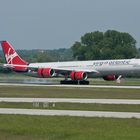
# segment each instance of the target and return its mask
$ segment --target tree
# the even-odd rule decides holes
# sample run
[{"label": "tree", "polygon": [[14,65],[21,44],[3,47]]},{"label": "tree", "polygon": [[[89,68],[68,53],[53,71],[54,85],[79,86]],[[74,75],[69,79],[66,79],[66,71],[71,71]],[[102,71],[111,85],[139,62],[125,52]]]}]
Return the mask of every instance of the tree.
[{"label": "tree", "polygon": [[105,33],[97,31],[89,33],[87,33],[83,36],[81,37],[81,41],[79,42],[75,42],[71,48],[73,52],[73,57],[79,60],[88,60],[109,59],[122,59],[133,58],[138,56],[138,51],[136,47],[136,41],[130,34],[116,31],[114,30],[109,30],[105,32]]},{"label": "tree", "polygon": [[75,42],[71,49],[72,49],[74,58],[77,58],[79,60],[85,60],[85,56],[84,55],[86,54],[84,54],[86,51],[85,46],[83,45],[79,42]]}]

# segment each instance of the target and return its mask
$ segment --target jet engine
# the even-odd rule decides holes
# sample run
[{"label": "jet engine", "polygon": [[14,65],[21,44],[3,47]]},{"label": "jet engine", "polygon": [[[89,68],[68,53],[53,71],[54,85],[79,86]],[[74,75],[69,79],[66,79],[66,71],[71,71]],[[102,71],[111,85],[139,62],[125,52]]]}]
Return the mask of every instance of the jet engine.
[{"label": "jet engine", "polygon": [[71,72],[70,75],[71,80],[86,80],[88,77],[87,73],[83,72]]},{"label": "jet engine", "polygon": [[109,76],[104,76],[103,79],[107,81],[113,81],[117,80],[118,76],[114,75],[107,75]]},{"label": "jet engine", "polygon": [[55,71],[53,69],[49,68],[39,68],[38,71],[38,76],[41,78],[46,78],[53,77],[55,75]]}]

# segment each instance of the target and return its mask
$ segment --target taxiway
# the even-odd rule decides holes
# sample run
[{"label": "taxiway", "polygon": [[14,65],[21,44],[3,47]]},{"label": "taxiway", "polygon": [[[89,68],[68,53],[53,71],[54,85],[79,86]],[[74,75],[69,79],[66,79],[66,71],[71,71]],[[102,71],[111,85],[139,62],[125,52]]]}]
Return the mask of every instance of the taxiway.
[{"label": "taxiway", "polygon": [[56,85],[51,84],[47,85],[48,84],[33,84],[27,83],[29,84],[19,83],[0,83],[0,86],[29,86],[40,87],[44,86],[42,87],[64,87],[79,88],[109,88],[124,89],[140,89],[140,86],[118,86],[104,85],[66,85],[54,84]]},{"label": "taxiway", "polygon": [[26,102],[30,103],[29,102],[31,103],[36,102],[51,103],[63,102],[66,103],[91,103],[106,104],[140,104],[140,100],[124,99],[84,99],[68,98],[0,98],[0,102],[24,102],[28,103]]},{"label": "taxiway", "polygon": [[0,114],[11,114],[28,115],[36,115],[53,116],[72,116],[89,117],[106,117],[111,118],[109,117],[114,118],[140,118],[140,113],[126,112],[112,112],[96,111],[81,111],[65,110],[47,110],[31,109],[16,109],[4,108],[0,108]]}]

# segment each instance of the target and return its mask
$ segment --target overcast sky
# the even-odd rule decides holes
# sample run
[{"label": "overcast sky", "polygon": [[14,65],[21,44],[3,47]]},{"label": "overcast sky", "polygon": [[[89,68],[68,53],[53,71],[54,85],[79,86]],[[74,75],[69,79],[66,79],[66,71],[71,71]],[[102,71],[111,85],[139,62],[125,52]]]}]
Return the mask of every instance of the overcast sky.
[{"label": "overcast sky", "polygon": [[135,38],[137,42],[137,47],[140,47],[140,0],[0,0],[0,40],[7,40],[17,49],[47,49],[68,48],[72,46],[75,41],[79,41],[81,36],[88,32],[97,31],[97,30],[101,31],[105,31],[109,29],[117,30],[123,32],[127,32],[131,34]]}]

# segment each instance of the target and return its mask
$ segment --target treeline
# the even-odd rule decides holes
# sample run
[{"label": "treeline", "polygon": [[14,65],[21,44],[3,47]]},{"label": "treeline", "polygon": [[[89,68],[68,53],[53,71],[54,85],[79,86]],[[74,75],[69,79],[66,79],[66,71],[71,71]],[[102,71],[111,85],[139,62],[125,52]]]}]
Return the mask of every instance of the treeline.
[{"label": "treeline", "polygon": [[[87,33],[82,36],[80,41],[75,42],[69,49],[61,48],[63,49],[47,50],[17,50],[17,53],[24,59],[29,62],[47,62],[62,61],[81,60],[91,60],[110,59],[120,59],[139,58],[140,56],[140,47],[138,50],[136,47],[136,40],[128,33],[120,32],[113,30],[109,30],[105,32],[100,32],[98,31]],[[0,63],[5,63],[5,59],[1,50],[0,53]]]},{"label": "treeline", "polygon": [[[73,60],[73,54],[71,49],[67,49],[63,48],[62,49],[48,50],[16,50],[19,55],[25,60],[28,62],[47,62],[62,61],[69,61]],[[0,50],[0,63],[5,63],[5,60],[2,50]]]}]

